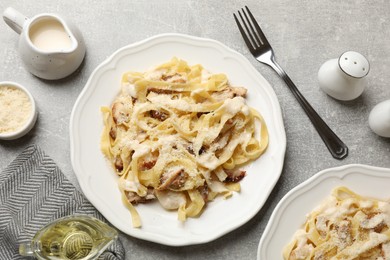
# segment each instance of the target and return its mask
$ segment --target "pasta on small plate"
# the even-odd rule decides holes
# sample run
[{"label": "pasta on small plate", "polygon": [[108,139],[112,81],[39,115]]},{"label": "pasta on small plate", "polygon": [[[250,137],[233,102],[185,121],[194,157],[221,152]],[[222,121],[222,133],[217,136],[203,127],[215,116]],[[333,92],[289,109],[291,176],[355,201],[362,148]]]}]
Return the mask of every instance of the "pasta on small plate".
[{"label": "pasta on small plate", "polygon": [[388,187],[390,179],[390,169],[363,165],[353,164],[322,171],[296,187],[286,194],[276,207],[261,238],[258,249],[258,259],[308,260],[315,259],[332,259],[336,260],[357,259],[389,259],[390,255],[390,193]]}]

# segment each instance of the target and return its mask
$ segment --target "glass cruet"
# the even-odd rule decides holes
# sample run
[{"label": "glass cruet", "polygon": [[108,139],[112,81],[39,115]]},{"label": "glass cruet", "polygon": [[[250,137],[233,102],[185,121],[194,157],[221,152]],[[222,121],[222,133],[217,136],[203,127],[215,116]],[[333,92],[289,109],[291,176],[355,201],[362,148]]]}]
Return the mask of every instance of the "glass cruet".
[{"label": "glass cruet", "polygon": [[33,256],[39,259],[52,260],[56,259],[69,260],[87,260],[96,259],[118,237],[118,232],[107,224],[93,217],[84,215],[73,215],[60,218],[48,224],[38,231],[32,239],[30,243],[24,243],[19,246],[19,253],[24,256]]}]

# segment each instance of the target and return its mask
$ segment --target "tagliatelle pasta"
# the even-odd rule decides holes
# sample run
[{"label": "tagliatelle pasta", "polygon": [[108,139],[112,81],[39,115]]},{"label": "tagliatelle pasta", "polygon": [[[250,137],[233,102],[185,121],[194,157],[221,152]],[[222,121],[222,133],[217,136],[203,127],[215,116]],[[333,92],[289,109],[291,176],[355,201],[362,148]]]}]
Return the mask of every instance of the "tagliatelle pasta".
[{"label": "tagliatelle pasta", "polygon": [[165,209],[178,211],[178,218],[182,221],[189,217],[199,216],[208,201],[219,195],[229,197],[233,191],[240,191],[239,181],[245,176],[245,171],[238,168],[249,161],[256,159],[266,150],[268,143],[268,133],[266,125],[261,115],[245,104],[246,89],[241,87],[231,87],[225,74],[210,74],[200,65],[189,66],[185,61],[173,57],[172,60],[146,72],[128,72],[123,75],[121,91],[110,107],[101,107],[104,117],[104,129],[101,141],[101,148],[106,157],[110,160],[119,176],[119,187],[130,210],[134,227],[139,227],[141,222],[134,205],[151,201],[157,199]]},{"label": "tagliatelle pasta", "polygon": [[284,248],[283,257],[286,260],[310,259],[319,260],[325,259],[334,260],[386,260],[390,259],[390,205],[389,201],[383,201],[371,198],[362,197],[345,187],[337,187],[332,192],[331,196],[307,216],[307,219],[302,229],[298,230],[295,234],[292,241]]}]

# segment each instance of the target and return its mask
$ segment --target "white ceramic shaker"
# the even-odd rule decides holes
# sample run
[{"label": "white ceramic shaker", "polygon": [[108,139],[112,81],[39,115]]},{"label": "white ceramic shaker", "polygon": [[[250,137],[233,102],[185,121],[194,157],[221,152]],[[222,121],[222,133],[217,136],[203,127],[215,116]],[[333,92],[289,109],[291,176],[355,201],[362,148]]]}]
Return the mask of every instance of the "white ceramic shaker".
[{"label": "white ceramic shaker", "polygon": [[369,117],[369,125],[373,132],[374,132],[380,136],[390,138],[390,99],[381,102],[376,105],[371,111]]},{"label": "white ceramic shaker", "polygon": [[336,99],[345,101],[354,99],[360,96],[366,87],[366,80],[365,76],[368,74],[370,67],[368,60],[360,53],[352,51],[344,52],[338,59],[332,59],[325,62],[319,69],[318,76],[319,85],[324,92]]}]

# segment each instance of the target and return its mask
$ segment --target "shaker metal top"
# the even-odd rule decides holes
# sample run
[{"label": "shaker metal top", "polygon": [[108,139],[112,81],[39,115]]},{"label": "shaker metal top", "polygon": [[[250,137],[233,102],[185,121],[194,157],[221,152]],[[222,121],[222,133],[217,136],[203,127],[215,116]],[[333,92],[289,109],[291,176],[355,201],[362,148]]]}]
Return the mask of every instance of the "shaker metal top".
[{"label": "shaker metal top", "polygon": [[353,51],[347,51],[340,56],[339,61],[339,65],[342,71],[343,71],[348,75],[355,78],[361,78],[367,75],[369,71],[370,66],[368,60],[361,54],[357,52]]}]

